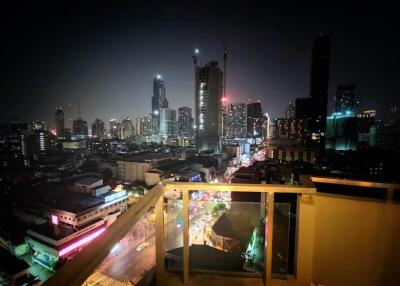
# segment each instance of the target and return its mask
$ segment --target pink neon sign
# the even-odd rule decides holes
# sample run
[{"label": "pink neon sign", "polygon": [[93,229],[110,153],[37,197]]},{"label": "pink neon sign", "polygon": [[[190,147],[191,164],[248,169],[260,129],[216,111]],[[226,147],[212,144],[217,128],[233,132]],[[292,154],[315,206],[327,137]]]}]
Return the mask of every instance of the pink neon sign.
[{"label": "pink neon sign", "polygon": [[59,217],[55,215],[51,215],[51,218],[52,224],[57,225],[58,225],[59,221],[58,218]]},{"label": "pink neon sign", "polygon": [[91,241],[97,237],[102,233],[105,231],[105,227],[102,228],[92,233],[64,248],[59,251],[59,256],[61,257],[85,244]]}]

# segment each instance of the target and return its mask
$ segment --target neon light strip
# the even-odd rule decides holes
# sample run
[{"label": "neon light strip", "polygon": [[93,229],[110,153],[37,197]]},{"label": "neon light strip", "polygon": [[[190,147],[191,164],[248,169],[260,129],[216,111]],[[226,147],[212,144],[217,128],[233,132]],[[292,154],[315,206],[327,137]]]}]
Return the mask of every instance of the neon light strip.
[{"label": "neon light strip", "polygon": [[104,227],[79,240],[64,248],[59,251],[59,255],[60,257],[63,256],[68,253],[91,241],[97,237],[102,233],[105,231],[105,227]]}]

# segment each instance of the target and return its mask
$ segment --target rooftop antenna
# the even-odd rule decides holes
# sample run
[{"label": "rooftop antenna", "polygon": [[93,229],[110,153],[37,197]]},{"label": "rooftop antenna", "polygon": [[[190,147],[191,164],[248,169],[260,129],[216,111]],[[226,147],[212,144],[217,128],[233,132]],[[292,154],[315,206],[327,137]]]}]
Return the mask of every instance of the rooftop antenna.
[{"label": "rooftop antenna", "polygon": [[195,48],[193,52],[192,59],[193,57],[193,63],[195,67],[197,67],[197,63],[198,57],[200,53],[200,50],[197,48]]}]

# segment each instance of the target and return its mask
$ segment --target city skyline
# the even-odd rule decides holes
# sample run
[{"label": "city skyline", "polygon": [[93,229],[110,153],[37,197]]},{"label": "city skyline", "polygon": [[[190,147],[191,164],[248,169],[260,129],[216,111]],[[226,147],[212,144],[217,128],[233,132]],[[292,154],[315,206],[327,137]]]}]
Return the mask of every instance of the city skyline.
[{"label": "city skyline", "polygon": [[[9,95],[2,109],[1,122],[14,116],[29,120],[40,120],[48,122],[49,128],[54,126],[53,112],[56,107],[63,106],[67,118],[77,119],[79,100],[83,118],[91,123],[98,117],[105,121],[115,117],[121,120],[127,116],[134,117],[150,114],[151,83],[156,74],[161,74],[165,81],[171,108],[176,109],[180,106],[194,107],[194,88],[191,57],[194,48],[199,48],[203,62],[216,60],[222,65],[223,53],[223,39],[229,42],[227,89],[228,103],[242,102],[249,98],[262,100],[264,110],[274,117],[282,115],[289,102],[310,94],[311,51],[313,40],[321,30],[328,32],[331,39],[331,64],[328,99],[331,112],[337,84],[355,84],[361,102],[360,109],[376,108],[378,117],[388,118],[390,107],[398,104],[395,80],[398,74],[393,59],[398,57],[396,50],[397,44],[391,35],[395,25],[390,9],[376,11],[366,4],[362,8],[350,4],[345,8],[328,11],[317,5],[311,6],[312,11],[306,12],[308,7],[298,7],[298,13],[274,4],[262,18],[256,8],[266,8],[258,3],[244,11],[257,18],[242,25],[240,20],[248,17],[233,4],[227,10],[235,17],[229,22],[216,16],[226,7],[221,3],[204,18],[210,21],[197,23],[204,9],[194,12],[189,5],[178,6],[167,2],[159,5],[161,12],[158,19],[147,19],[135,13],[151,10],[155,4],[132,4],[125,7],[113,8],[112,12],[120,15],[119,19],[108,23],[107,4],[97,5],[93,12],[89,13],[90,4],[73,5],[66,4],[54,8],[54,16],[43,15],[43,19],[29,28],[25,25],[30,19],[27,6],[17,18],[21,22],[8,18],[2,19],[13,25],[14,31],[4,33],[8,44],[5,49],[7,73],[4,77],[3,93]],[[289,26],[296,21],[308,17],[310,22],[301,22],[297,32]],[[277,23],[273,11],[289,20],[287,24]],[[368,22],[368,28],[359,30],[359,26],[366,22],[372,14],[375,20]],[[13,105],[14,100],[27,102],[23,105]],[[146,48],[149,43],[158,40],[152,49]],[[77,23],[70,24],[69,19],[73,16]],[[184,28],[178,28],[183,22],[188,25]],[[13,32],[21,33],[21,37],[15,37]],[[383,18],[388,19],[384,24],[378,20]],[[324,16],[332,21],[320,20]],[[19,10],[10,10],[10,15]],[[365,41],[372,45],[364,46]],[[39,7],[30,7],[36,11]],[[384,92],[384,96],[375,96]]]}]

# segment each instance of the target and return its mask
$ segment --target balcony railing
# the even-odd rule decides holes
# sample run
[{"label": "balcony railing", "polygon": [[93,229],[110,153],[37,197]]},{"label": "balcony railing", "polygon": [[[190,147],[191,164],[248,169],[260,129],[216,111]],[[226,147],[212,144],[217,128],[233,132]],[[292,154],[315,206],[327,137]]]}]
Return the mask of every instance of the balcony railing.
[{"label": "balcony railing", "polygon": [[[140,279],[143,286],[155,275],[156,285],[201,285],[207,283],[211,285],[234,285],[235,281],[243,285],[307,285],[318,280],[325,285],[342,285],[353,282],[355,278],[348,278],[371,268],[381,271],[375,275],[370,274],[370,280],[360,276],[357,281],[364,285],[393,285],[398,282],[395,259],[399,254],[400,228],[397,220],[400,215],[400,208],[395,199],[399,185],[321,178],[312,178],[314,184],[333,184],[377,190],[384,193],[383,200],[319,193],[314,186],[299,186],[255,184],[166,183],[157,185],[144,197],[129,209],[109,227],[102,238],[89,245],[59,269],[44,285],[102,285],[100,281],[114,285],[135,285]],[[247,202],[226,199],[223,194],[242,195]],[[281,202],[281,195],[294,195],[294,203]],[[377,245],[378,230],[383,241],[381,245]],[[380,266],[372,261],[378,253]],[[248,199],[252,194],[256,199]],[[120,251],[119,246],[127,247]],[[294,204],[296,211],[291,210]],[[359,239],[362,245],[356,244]],[[364,265],[353,265],[359,262]],[[124,276],[125,271],[130,275]]]}]

